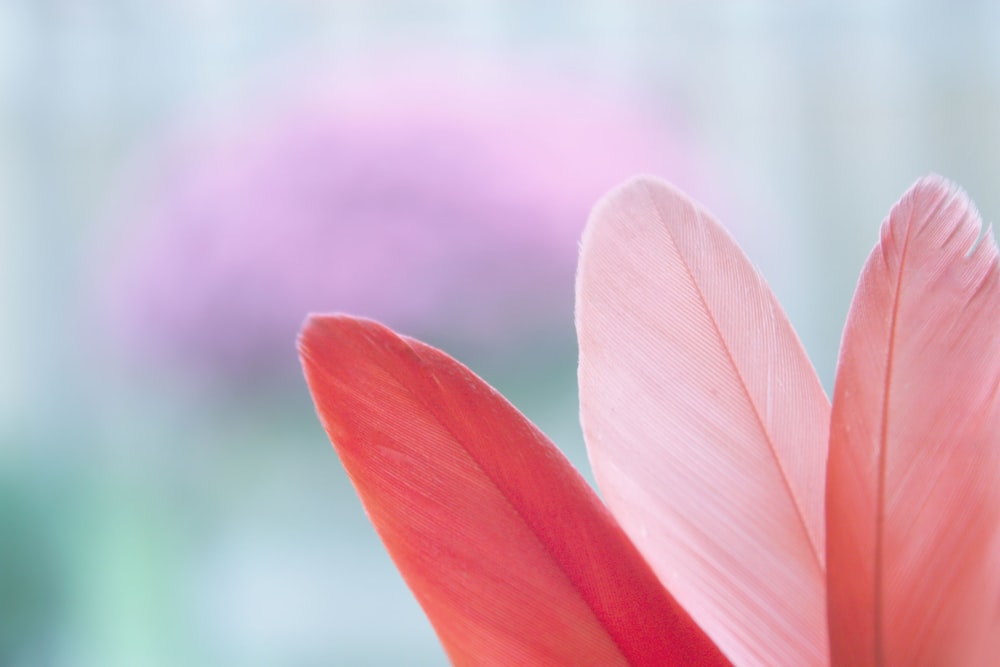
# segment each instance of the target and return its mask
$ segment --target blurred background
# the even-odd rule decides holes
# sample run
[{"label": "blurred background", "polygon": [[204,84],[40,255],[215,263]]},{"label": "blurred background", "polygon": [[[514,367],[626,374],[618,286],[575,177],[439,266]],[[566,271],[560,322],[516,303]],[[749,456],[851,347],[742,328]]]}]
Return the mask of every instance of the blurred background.
[{"label": "blurred background", "polygon": [[337,310],[373,317],[446,349],[497,386],[587,470],[576,414],[572,288],[578,238],[594,200],[632,173],[653,172],[680,184],[717,214],[768,278],[830,389],[842,324],[858,272],[891,205],[916,178],[934,170],[964,185],[989,221],[1000,211],[1000,5],[983,1],[955,3],[846,1],[827,6],[778,2],[424,2],[187,0],[173,3],[69,0],[5,0],[0,12],[0,665],[444,665],[433,632],[379,544],[315,416],[298,369],[294,338],[306,312]]}]

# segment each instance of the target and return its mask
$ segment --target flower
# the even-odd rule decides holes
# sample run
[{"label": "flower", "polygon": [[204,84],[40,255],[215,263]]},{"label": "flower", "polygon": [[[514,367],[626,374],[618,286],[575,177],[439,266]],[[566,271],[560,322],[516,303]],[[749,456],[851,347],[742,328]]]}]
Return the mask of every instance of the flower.
[{"label": "flower", "polygon": [[649,664],[822,665],[989,664],[995,657],[1000,575],[1000,340],[995,335],[1000,299],[997,246],[963,193],[936,176],[920,180],[893,208],[862,273],[845,328],[832,403],[828,401],[792,328],[765,283],[733,241],[703,208],[665,182],[642,176],[616,189],[595,208],[584,235],[577,285],[581,412],[587,446],[607,510],[555,448],[506,401],[446,354],[369,321],[342,316],[312,316],[300,336],[301,358],[318,413],[376,528],[452,658],[457,664]]},{"label": "flower", "polygon": [[256,97],[196,131],[188,130],[155,153],[147,185],[127,190],[141,193],[121,216],[134,229],[121,246],[122,263],[109,278],[112,327],[139,358],[242,384],[248,379],[296,377],[297,369],[288,363],[287,346],[308,308],[347,310],[440,340],[445,336],[498,341],[539,334],[568,339],[576,243],[591,202],[636,164],[680,175],[697,171],[667,124],[646,106],[611,93],[597,82],[504,66],[469,68],[465,56],[445,61],[411,54],[409,62],[324,69],[320,75],[297,75],[279,88],[259,83]]}]

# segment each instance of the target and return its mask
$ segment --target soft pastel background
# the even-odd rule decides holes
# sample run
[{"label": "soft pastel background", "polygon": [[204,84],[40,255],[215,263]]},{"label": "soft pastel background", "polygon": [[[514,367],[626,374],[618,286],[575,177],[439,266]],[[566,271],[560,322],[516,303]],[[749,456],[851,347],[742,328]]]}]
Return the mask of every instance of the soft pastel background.
[{"label": "soft pastel background", "polygon": [[696,194],[727,224],[772,283],[829,388],[840,330],[859,269],[892,202],[920,175],[935,170],[965,185],[989,221],[1000,208],[1000,6],[990,2],[842,2],[825,6],[776,2],[367,2],[191,0],[167,3],[7,0],[0,9],[0,665],[442,665],[434,634],[385,555],[317,422],[297,369],[294,334],[307,311],[339,309],[374,316],[446,348],[500,387],[583,468],[587,466],[576,421],[571,293],[577,239],[593,199],[634,171],[660,172]]}]

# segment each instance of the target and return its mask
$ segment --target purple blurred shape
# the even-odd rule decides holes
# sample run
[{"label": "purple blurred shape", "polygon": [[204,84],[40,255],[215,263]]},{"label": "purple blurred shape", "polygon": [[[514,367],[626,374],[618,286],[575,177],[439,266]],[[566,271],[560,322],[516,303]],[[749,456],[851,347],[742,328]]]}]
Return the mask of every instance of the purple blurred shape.
[{"label": "purple blurred shape", "polygon": [[592,204],[610,188],[634,173],[652,171],[698,193],[696,170],[660,121],[610,87],[570,82],[566,77],[482,69],[474,73],[450,72],[439,63],[303,81],[277,92],[265,87],[252,108],[243,107],[173,141],[155,157],[126,220],[129,233],[119,249],[124,260],[112,276],[115,327],[144,359],[176,364],[231,378],[295,368],[294,337],[307,312],[342,311],[376,318],[404,332],[438,341],[474,338],[493,345],[503,336],[546,335],[572,340],[572,292],[579,237]]}]

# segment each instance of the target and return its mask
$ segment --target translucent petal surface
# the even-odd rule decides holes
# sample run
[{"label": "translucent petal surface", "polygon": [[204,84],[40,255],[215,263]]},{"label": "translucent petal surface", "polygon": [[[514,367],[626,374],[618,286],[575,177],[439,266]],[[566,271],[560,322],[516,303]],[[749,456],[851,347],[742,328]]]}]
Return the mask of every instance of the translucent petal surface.
[{"label": "translucent petal surface", "polygon": [[674,596],[736,664],[823,665],[828,659],[824,587],[823,492],[830,406],[802,347],[767,286],[730,237],[700,206],[666,183],[643,176],[613,191],[594,211],[585,234],[577,288],[581,407],[585,435],[598,483],[613,512]]},{"label": "translucent petal surface", "polygon": [[403,338],[373,322],[333,316],[311,318],[300,336],[300,353],[318,413],[377,530],[455,663],[475,665],[728,665],[714,645],[671,598],[601,502],[555,447],[496,392],[447,355],[416,341]]},{"label": "translucent petal surface", "polygon": [[1000,523],[1000,425],[997,394],[1000,383],[1000,291],[996,246],[991,233],[980,239],[981,220],[964,194],[937,177],[922,179],[894,207],[861,277],[845,330],[833,404],[827,509],[831,647],[835,665],[951,665],[996,664],[995,648],[1000,620],[1000,553],[996,530]]}]

